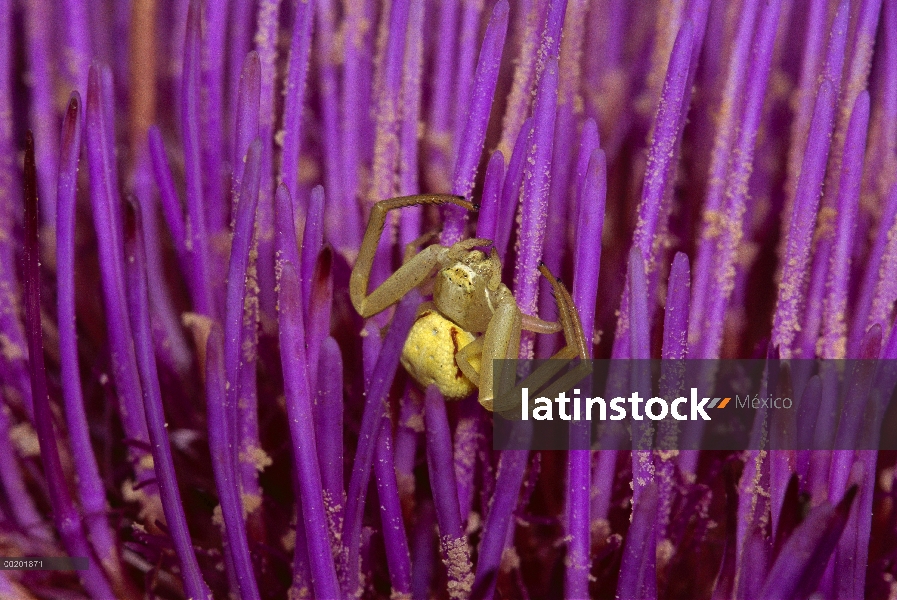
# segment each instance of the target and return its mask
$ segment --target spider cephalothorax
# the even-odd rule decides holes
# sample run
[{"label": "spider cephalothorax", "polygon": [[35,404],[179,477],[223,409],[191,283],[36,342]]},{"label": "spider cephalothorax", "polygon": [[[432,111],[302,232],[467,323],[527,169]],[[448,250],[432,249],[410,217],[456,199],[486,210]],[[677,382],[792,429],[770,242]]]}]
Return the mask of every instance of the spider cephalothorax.
[{"label": "spider cephalothorax", "polygon": [[[551,282],[559,308],[560,323],[547,322],[521,312],[512,293],[501,281],[501,263],[490,239],[474,238],[460,241],[449,247],[433,243],[416,254],[406,253],[406,262],[382,284],[369,294],[367,290],[375,252],[389,210],[420,204],[454,204],[473,211],[475,207],[463,198],[445,195],[420,195],[381,200],[373,207],[367,229],[350,280],[350,295],[354,308],[365,318],[375,315],[398,301],[409,291],[425,282],[438,267],[433,289],[433,301],[423,304],[403,350],[402,363],[413,377],[424,386],[435,384],[446,397],[464,397],[479,387],[478,401],[487,409],[493,410],[493,360],[517,358],[522,329],[545,334],[563,330],[567,344],[555,357],[560,358],[586,357],[585,341],[578,315],[567,290],[542,266],[541,271]],[[489,255],[475,248],[491,248]]]},{"label": "spider cephalothorax", "polygon": [[497,304],[510,291],[501,282],[501,265],[494,247],[489,258],[480,250],[471,250],[453,265],[441,269],[435,279],[433,294],[433,302],[438,310],[446,317],[468,331],[475,333],[486,332]]}]

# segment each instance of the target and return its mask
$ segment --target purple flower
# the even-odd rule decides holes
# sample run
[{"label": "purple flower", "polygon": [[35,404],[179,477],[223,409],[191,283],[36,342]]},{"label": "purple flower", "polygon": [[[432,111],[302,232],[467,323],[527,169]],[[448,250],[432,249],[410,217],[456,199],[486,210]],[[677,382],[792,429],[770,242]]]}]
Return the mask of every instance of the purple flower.
[{"label": "purple flower", "polygon": [[[0,597],[416,597],[823,598],[897,597],[897,479],[893,452],[847,449],[875,431],[885,412],[853,403],[861,390],[894,388],[897,348],[897,1],[839,0],[653,3],[609,0],[364,0],[104,1],[0,1],[0,436],[0,555],[88,557],[84,571],[0,571]],[[845,376],[851,399],[839,408],[837,373],[823,370],[811,378],[768,375],[767,390],[793,390],[813,440],[829,449],[710,451],[645,450],[493,451],[492,416],[473,397],[449,402],[434,385],[423,390],[398,363],[428,286],[410,291],[387,310],[364,321],[349,303],[349,281],[376,201],[422,193],[453,193],[474,201],[479,211],[418,206],[389,213],[373,262],[371,290],[400,266],[407,244],[452,244],[468,236],[493,239],[505,282],[524,314],[558,319],[557,303],[537,270],[542,263],[569,285],[591,358],[665,359],[660,392],[677,386],[676,360],[731,358],[886,359],[878,372],[860,364]],[[561,334],[522,334],[519,357],[547,358],[562,348]],[[660,425],[656,437],[674,445],[703,432]],[[587,439],[589,428],[573,421],[570,438]]]}]

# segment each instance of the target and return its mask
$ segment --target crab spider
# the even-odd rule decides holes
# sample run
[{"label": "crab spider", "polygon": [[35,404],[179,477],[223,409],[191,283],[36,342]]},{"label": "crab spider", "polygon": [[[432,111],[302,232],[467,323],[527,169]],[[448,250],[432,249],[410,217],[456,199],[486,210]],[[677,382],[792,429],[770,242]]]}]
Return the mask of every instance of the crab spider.
[{"label": "crab spider", "polygon": [[[588,358],[586,343],[579,317],[569,293],[543,264],[539,270],[550,282],[559,308],[560,322],[548,322],[521,312],[512,293],[501,281],[501,264],[491,240],[479,238],[466,239],[449,246],[433,244],[416,253],[415,249],[430,236],[425,236],[408,246],[403,265],[376,289],[368,293],[369,280],[374,257],[388,212],[408,206],[453,204],[472,211],[478,207],[460,197],[448,195],[415,195],[382,200],[374,205],[357,259],[350,277],[350,298],[355,309],[364,319],[373,316],[399,301],[408,292],[426,282],[437,268],[432,301],[423,304],[403,350],[402,363],[413,377],[424,386],[435,384],[446,397],[464,397],[477,388],[479,403],[490,411],[501,408],[494,405],[494,386],[493,359],[517,359],[522,330],[543,333],[564,332],[566,346],[551,358],[559,359]],[[492,246],[489,256],[478,249]],[[542,378],[553,376],[553,372],[541,371]]]}]

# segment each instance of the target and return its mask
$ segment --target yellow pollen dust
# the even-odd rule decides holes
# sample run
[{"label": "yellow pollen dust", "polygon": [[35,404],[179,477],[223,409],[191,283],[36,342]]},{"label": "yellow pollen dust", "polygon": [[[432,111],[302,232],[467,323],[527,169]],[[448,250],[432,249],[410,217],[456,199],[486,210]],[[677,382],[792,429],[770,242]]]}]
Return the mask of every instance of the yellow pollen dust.
[{"label": "yellow pollen dust", "polygon": [[[472,393],[477,387],[462,373],[455,360],[455,354],[473,341],[475,337],[438,313],[427,311],[422,314],[414,324],[404,345],[401,361],[407,372],[423,386],[435,385],[446,398],[463,398]],[[471,357],[471,363],[476,371],[480,371],[479,356]]]}]

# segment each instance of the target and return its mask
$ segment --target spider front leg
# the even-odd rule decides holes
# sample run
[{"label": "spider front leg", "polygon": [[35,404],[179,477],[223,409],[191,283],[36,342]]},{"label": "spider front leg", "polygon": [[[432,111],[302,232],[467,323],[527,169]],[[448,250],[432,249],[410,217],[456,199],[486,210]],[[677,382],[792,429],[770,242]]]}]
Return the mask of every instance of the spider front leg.
[{"label": "spider front leg", "polygon": [[500,369],[497,374],[494,369],[496,360],[518,358],[522,326],[522,314],[512,295],[508,292],[500,298],[492,318],[483,337],[483,343],[479,381],[479,392],[478,401],[486,409],[492,411],[498,408],[500,412],[505,407],[494,407],[494,391],[496,387],[504,388],[504,385],[496,386],[496,380],[503,382],[505,377],[513,374],[506,373],[504,369]]},{"label": "spider front leg", "polygon": [[481,388],[480,372],[474,364],[475,360],[479,362],[482,369],[482,358],[485,336],[479,336],[472,342],[462,348],[455,356],[455,361],[462,372],[477,388]]},{"label": "spider front leg", "polygon": [[418,195],[394,198],[378,202],[372,209],[367,227],[357,259],[350,277],[350,299],[357,312],[364,318],[371,317],[399,301],[403,296],[423,282],[429,275],[447,249],[439,245],[429,246],[414,256],[404,264],[374,291],[369,294],[368,289],[371,271],[378,244],[384,228],[387,213],[391,210],[416,205],[431,205],[454,204],[470,210],[477,209],[474,205],[460,197],[448,195]]},{"label": "spider front leg", "polygon": [[523,388],[531,380],[533,389],[538,389],[571,361],[579,357],[579,363],[571,370],[546,388],[540,391],[540,394],[549,398],[554,398],[561,392],[565,392],[571,389],[585,377],[591,373],[591,366],[588,360],[589,355],[580,318],[569,291],[553,275],[543,263],[539,267],[540,272],[549,280],[558,306],[559,318],[564,334],[566,346],[551,357],[551,361],[542,365],[521,384]]},{"label": "spider front leg", "polygon": [[[536,317],[521,313],[509,294],[509,299],[500,304],[485,334],[461,349],[455,356],[456,363],[463,373],[479,390],[479,403],[491,411],[495,377],[501,380],[502,374],[495,375],[492,359],[513,359],[518,357],[520,334],[522,330],[544,333],[555,333],[562,330],[562,326],[557,323],[544,321]],[[491,359],[486,358],[486,342],[488,337]]]},{"label": "spider front leg", "polygon": [[403,264],[411,260],[414,256],[420,252],[420,247],[424,244],[438,238],[439,232],[434,230],[428,232],[413,240],[406,245],[403,257]]},{"label": "spider front leg", "polygon": [[584,333],[579,315],[569,292],[560,281],[556,279],[544,263],[540,263],[539,269],[542,274],[550,283],[559,311],[559,318],[567,346],[557,353],[553,358],[560,358],[562,353],[567,357],[572,358],[577,356],[582,360],[588,359],[588,352]]},{"label": "spider front leg", "polygon": [[[503,358],[512,359],[517,358],[521,328],[543,332],[550,332],[549,326],[558,326],[553,323],[528,321],[507,323],[507,319],[494,319],[489,329],[497,328],[492,335],[493,342],[490,346],[490,333],[487,329],[484,343],[480,383],[480,402],[488,409],[502,413],[510,411],[510,416],[516,417],[518,408],[516,399],[520,397],[520,390],[525,387],[542,396],[553,397],[572,388],[592,371],[587,359],[588,353],[585,338],[579,316],[568,291],[550,272],[544,265],[540,265],[540,272],[550,281],[559,310],[560,327],[564,332],[566,346],[551,357],[551,361],[544,363],[517,385],[513,384],[515,372],[493,372],[493,360]],[[580,357],[580,363],[552,383],[548,384],[571,360]],[[500,351],[501,341],[514,335],[517,343]],[[505,396],[496,403],[494,396],[496,389],[513,391],[510,395]],[[501,333],[501,328],[506,329],[511,328],[510,335]],[[516,314],[522,314],[511,297]]]}]

